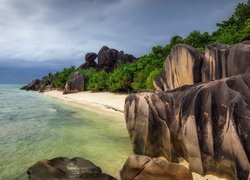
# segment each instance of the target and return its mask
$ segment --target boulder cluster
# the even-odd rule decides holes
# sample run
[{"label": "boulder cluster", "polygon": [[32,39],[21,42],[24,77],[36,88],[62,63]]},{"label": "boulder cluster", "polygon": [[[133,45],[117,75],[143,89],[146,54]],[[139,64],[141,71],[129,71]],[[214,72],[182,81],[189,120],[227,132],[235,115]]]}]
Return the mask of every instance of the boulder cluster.
[{"label": "boulder cluster", "polygon": [[[99,50],[98,54],[91,52],[86,54],[85,56],[85,60],[84,64],[83,64],[78,67],[78,70],[82,69],[93,68],[97,70],[103,70],[107,72],[112,72],[114,69],[123,64],[128,63],[134,62],[136,59],[133,55],[122,52],[124,51],[119,51],[115,49],[107,47],[108,46],[104,46]],[[76,92],[83,91],[84,83],[84,77],[79,72],[75,72],[70,80],[66,82],[64,90],[64,94],[72,93]],[[47,88],[51,88],[52,85],[51,85],[44,87],[44,84],[42,80],[36,79],[29,83],[29,84],[22,87],[21,90],[43,91],[43,90]],[[96,61],[97,58],[97,63]]]},{"label": "boulder cluster", "polygon": [[27,173],[29,177],[29,180],[57,180],[61,179],[65,180],[69,179],[80,180],[115,180],[115,178],[102,172],[101,168],[97,166],[93,163],[90,161],[80,157],[77,157],[70,159],[66,157],[56,157],[56,158],[48,160],[41,160],[36,163],[29,168],[28,167]]},{"label": "boulder cluster", "polygon": [[[136,60],[136,59],[133,55],[124,53],[123,51],[119,51],[115,49],[107,47],[108,46],[104,46],[99,50],[98,54],[94,53],[87,53],[85,56],[85,63],[80,66],[79,65],[79,69],[83,69],[91,67],[100,70],[105,70],[106,72],[110,72],[114,70],[114,68],[118,67],[120,65],[124,64],[128,62],[130,63]],[[96,59],[97,57],[97,61],[96,63]]]},{"label": "boulder cluster", "polygon": [[[140,177],[147,179],[192,179],[189,174],[194,172],[203,176],[209,174],[230,179],[236,179],[245,180],[249,179],[250,166],[249,162],[250,156],[250,40],[241,43],[229,46],[216,44],[207,47],[204,55],[190,46],[180,44],[173,47],[170,54],[166,59],[165,66],[165,71],[154,81],[155,87],[159,90],[139,92],[128,96],[125,102],[125,116],[127,128],[132,142],[135,155],[131,155],[126,162],[121,172],[121,179],[140,179]],[[180,159],[185,159],[189,164],[189,169],[179,164]],[[176,172],[174,176],[172,172]]]}]

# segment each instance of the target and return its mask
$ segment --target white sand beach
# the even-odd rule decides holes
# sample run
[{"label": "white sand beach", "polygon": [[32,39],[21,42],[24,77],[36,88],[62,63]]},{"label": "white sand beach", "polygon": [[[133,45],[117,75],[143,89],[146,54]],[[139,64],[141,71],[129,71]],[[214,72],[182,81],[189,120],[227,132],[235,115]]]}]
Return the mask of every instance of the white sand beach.
[{"label": "white sand beach", "polygon": [[109,116],[119,116],[119,119],[124,120],[124,115],[123,115],[125,99],[128,95],[126,94],[118,94],[106,92],[91,92],[87,91],[69,94],[63,94],[62,91],[54,90],[50,91],[47,91],[42,93],[43,95],[54,98],[60,100],[61,100],[68,104],[77,106],[88,110],[93,111],[100,113],[102,113]]}]

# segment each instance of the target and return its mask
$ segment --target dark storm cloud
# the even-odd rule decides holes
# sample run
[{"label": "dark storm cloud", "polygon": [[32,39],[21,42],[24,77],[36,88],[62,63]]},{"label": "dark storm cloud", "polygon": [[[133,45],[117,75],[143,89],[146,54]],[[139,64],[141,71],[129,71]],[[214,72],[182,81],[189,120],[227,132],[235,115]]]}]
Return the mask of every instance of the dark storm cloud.
[{"label": "dark storm cloud", "polygon": [[170,37],[177,34],[186,36],[191,30],[212,31],[216,28],[215,24],[227,18],[233,11],[237,3],[242,2],[246,2],[246,0],[212,0],[208,1],[204,0],[130,0],[34,0],[0,0],[0,66],[31,67],[46,67],[57,66],[54,68],[59,68],[73,64],[77,65],[81,64],[85,53],[90,51],[97,52],[104,45],[105,45],[131,53],[137,56],[148,53],[153,45],[158,44],[165,44],[169,42]]}]

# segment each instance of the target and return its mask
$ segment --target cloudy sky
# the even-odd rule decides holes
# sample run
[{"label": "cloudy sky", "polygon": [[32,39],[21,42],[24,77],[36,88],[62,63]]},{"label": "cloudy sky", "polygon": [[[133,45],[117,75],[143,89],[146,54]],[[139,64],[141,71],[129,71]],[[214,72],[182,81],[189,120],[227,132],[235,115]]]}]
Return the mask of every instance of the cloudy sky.
[{"label": "cloudy sky", "polygon": [[152,46],[158,44],[167,44],[173,35],[181,35],[185,37],[190,31],[195,30],[206,31],[210,32],[216,29],[216,23],[228,18],[233,11],[236,5],[240,2],[245,2],[248,0],[138,0],[0,0],[0,83],[23,83],[47,73],[50,71],[54,72],[72,64],[77,66],[83,63],[84,56],[86,52],[97,52],[104,45],[133,54],[137,57],[146,53],[149,53]]}]

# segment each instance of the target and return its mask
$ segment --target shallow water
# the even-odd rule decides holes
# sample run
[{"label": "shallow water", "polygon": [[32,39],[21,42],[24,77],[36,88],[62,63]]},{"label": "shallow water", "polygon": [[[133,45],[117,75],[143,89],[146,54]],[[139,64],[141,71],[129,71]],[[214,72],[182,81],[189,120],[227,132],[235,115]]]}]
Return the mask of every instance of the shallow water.
[{"label": "shallow water", "polygon": [[126,159],[132,151],[126,128],[124,122],[110,117],[106,117],[102,114],[95,113],[75,107],[72,107],[52,99],[45,97],[37,92],[28,92],[19,90],[20,86],[16,85],[0,85],[0,175],[0,179],[27,179],[26,169],[40,159],[49,159],[58,156],[74,157],[79,156],[90,160],[102,168],[103,171],[119,178],[119,171],[122,167]]}]

